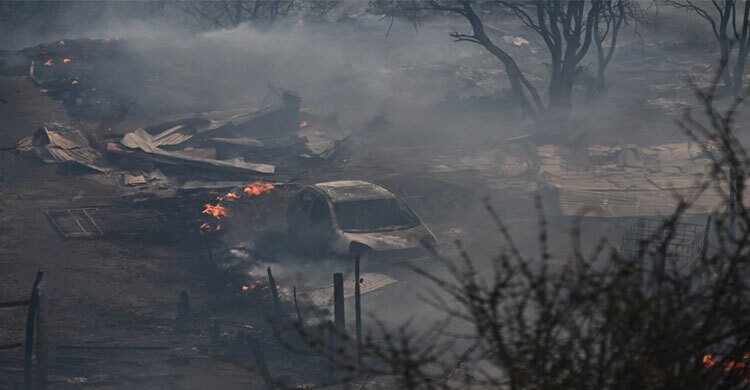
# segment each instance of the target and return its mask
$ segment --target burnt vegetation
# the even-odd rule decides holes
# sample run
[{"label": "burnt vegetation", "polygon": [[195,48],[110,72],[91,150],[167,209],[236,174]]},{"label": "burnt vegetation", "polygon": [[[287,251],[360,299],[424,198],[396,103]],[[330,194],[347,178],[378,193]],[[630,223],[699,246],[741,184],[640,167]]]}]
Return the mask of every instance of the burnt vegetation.
[{"label": "burnt vegetation", "polygon": [[342,1],[259,0],[142,2],[0,2],[0,265],[7,283],[0,295],[0,388],[167,388],[646,389],[750,389],[750,211],[746,186],[750,177],[746,63],[750,46],[750,1],[531,0],[527,1],[398,0]]},{"label": "burnt vegetation", "polygon": [[[750,372],[748,296],[748,263],[750,215],[744,201],[745,186],[750,159],[736,136],[735,117],[745,98],[747,90],[720,105],[717,100],[724,64],[720,65],[713,83],[706,90],[695,88],[695,95],[703,114],[699,120],[688,110],[676,124],[713,159],[710,173],[701,178],[691,193],[675,193],[676,206],[672,214],[661,219],[648,234],[639,234],[633,252],[601,239],[586,253],[578,219],[570,233],[572,256],[561,259],[550,250],[548,224],[539,197],[536,202],[538,214],[538,254],[520,250],[506,224],[488,199],[484,203],[501,243],[499,251],[490,261],[491,271],[481,267],[459,240],[457,258],[447,257],[432,249],[445,272],[413,267],[414,271],[431,282],[430,293],[423,296],[424,303],[445,314],[445,319],[430,326],[419,325],[417,317],[394,331],[374,318],[375,329],[365,337],[358,357],[351,348],[341,347],[331,360],[353,378],[387,376],[404,388],[438,388],[579,389],[586,388],[609,389],[653,388],[730,389],[747,388]],[[675,244],[685,236],[683,218],[703,192],[713,190],[723,193],[727,212],[707,217],[700,256],[692,260],[675,251]],[[302,333],[324,353],[327,344],[308,331]],[[451,324],[466,323],[468,331],[454,332]]]}]

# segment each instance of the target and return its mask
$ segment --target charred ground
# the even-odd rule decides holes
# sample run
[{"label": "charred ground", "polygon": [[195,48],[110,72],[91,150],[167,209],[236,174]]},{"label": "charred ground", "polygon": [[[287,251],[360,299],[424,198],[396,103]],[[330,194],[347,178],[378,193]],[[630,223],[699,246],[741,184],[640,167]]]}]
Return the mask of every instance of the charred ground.
[{"label": "charred ground", "polygon": [[[313,24],[260,31],[243,27],[190,36],[133,37],[118,39],[80,39],[63,36],[26,49],[3,52],[0,61],[0,146],[11,146],[51,122],[69,123],[81,132],[94,148],[101,150],[135,129],[211,111],[259,106],[270,84],[295,91],[302,99],[302,122],[332,116],[351,137],[346,157],[333,163],[305,166],[282,179],[256,175],[232,175],[228,180],[242,183],[233,192],[259,179],[277,186],[267,194],[224,203],[231,215],[221,221],[223,232],[200,232],[204,205],[227,193],[227,188],[182,190],[169,195],[122,186],[121,170],[146,172],[151,169],[122,168],[101,174],[79,166],[43,164],[32,156],[4,151],[0,164],[2,175],[0,245],[3,274],[2,300],[26,295],[37,269],[45,271],[44,288],[49,295],[50,380],[53,388],[260,388],[262,382],[247,351],[231,347],[239,330],[256,336],[264,347],[272,372],[290,387],[321,385],[326,374],[324,360],[290,352],[274,338],[267,314],[272,308],[264,267],[271,265],[283,295],[290,295],[291,286],[327,287],[332,272],[350,272],[350,264],[314,259],[290,245],[285,236],[285,207],[294,191],[305,184],[336,179],[365,179],[383,183],[408,201],[448,249],[457,238],[480,257],[496,248],[479,200],[488,195],[519,236],[520,248],[535,248],[536,213],[529,195],[542,186],[533,173],[507,174],[498,168],[514,148],[505,140],[540,130],[517,113],[494,61],[478,49],[449,43],[445,31],[454,21],[429,21],[415,35],[410,24],[398,25],[389,37],[375,16],[327,24]],[[688,76],[699,82],[709,75],[714,56],[678,29],[646,30],[644,43],[635,35],[625,36],[610,69],[612,84],[607,98],[578,105],[566,129],[541,129],[547,132],[566,131],[572,156],[588,145],[659,144],[685,141],[673,121],[691,97]],[[63,241],[43,211],[85,207],[135,204],[160,211],[169,223],[157,233]],[[440,316],[430,309],[414,310],[423,281],[399,271],[397,284],[366,296],[365,310],[395,324],[415,313],[426,321]],[[540,45],[517,24],[515,33],[527,38],[528,44],[510,44],[530,73],[542,80],[546,69]],[[583,234],[617,241],[632,219],[586,219]],[[23,310],[4,311],[0,339],[18,339],[23,332]],[[1,387],[16,388],[22,383],[22,374],[12,366],[20,356],[3,353]],[[552,249],[565,251],[571,218],[551,218]],[[178,168],[162,168],[180,187],[192,178],[215,181],[218,175]],[[163,350],[97,351],[65,348],[65,346],[159,346]],[[190,295],[191,319],[178,319],[178,300],[184,290]],[[224,323],[218,347],[210,342],[215,319]],[[117,167],[120,160],[106,156],[105,160]]]}]

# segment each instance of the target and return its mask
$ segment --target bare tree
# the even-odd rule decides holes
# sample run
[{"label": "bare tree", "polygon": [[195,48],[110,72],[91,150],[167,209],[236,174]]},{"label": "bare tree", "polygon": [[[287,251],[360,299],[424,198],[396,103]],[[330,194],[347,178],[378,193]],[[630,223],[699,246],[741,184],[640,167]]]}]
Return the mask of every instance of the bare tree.
[{"label": "bare tree", "polygon": [[[551,61],[547,103],[543,100],[536,87],[529,80],[510,53],[495,43],[486,32],[484,20],[475,9],[476,1],[401,1],[374,1],[375,8],[391,13],[419,10],[446,12],[460,15],[468,21],[471,27],[471,33],[463,33],[455,31],[450,34],[457,42],[470,42],[483,46],[503,64],[513,92],[525,113],[534,118],[549,117],[553,119],[567,118],[571,109],[571,100],[576,77],[584,69],[581,65],[593,41],[599,50],[598,75],[597,82],[601,91],[606,90],[604,72],[615,51],[617,35],[627,14],[625,10],[631,3],[625,0],[584,0],[494,1],[481,4],[493,3],[502,7],[503,11],[515,16],[540,36],[547,47]],[[611,44],[605,53],[604,45],[607,41]]]},{"label": "bare tree", "polygon": [[45,2],[31,1],[2,1],[0,4],[0,29],[3,42],[11,46],[15,45],[15,36],[17,31],[26,25],[35,20],[43,18],[49,18],[57,12],[60,7],[62,2],[52,1]]},{"label": "bare tree", "polygon": [[689,0],[667,0],[666,3],[675,7],[691,11],[709,23],[720,50],[720,61],[731,65],[723,68],[722,79],[726,91],[733,94],[737,94],[742,90],[745,71],[745,66],[750,48],[750,2],[746,1],[732,0],[693,1]]},{"label": "bare tree", "polygon": [[213,28],[235,27],[244,22],[259,22],[272,23],[279,17],[288,15],[295,5],[295,0],[231,0],[213,1],[197,0],[176,3],[180,8],[199,22],[206,24]]},{"label": "bare tree", "polygon": [[176,2],[176,5],[200,23],[210,28],[218,28],[235,27],[242,23],[247,22],[265,24],[272,24],[280,18],[296,16],[304,16],[323,17],[341,4],[341,0],[318,0],[301,2],[293,0],[225,0],[217,1],[195,0],[194,1]]},{"label": "bare tree", "polygon": [[594,40],[597,50],[597,72],[594,90],[594,96],[606,94],[607,90],[606,79],[606,69],[614,54],[620,29],[625,19],[627,10],[638,5],[629,4],[624,0],[606,0],[602,2],[602,8],[595,20],[594,36]]}]

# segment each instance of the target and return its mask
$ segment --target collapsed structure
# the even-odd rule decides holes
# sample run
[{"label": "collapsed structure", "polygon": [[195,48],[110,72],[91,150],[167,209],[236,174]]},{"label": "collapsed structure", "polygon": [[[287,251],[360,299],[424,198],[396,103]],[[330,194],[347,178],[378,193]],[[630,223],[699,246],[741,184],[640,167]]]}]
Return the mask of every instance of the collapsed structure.
[{"label": "collapsed structure", "polygon": [[208,189],[221,180],[241,178],[242,182],[254,178],[288,182],[316,164],[329,161],[345,161],[348,136],[339,126],[334,115],[322,116],[300,111],[301,98],[291,91],[269,86],[269,92],[259,108],[203,113],[134,130],[125,134],[120,140],[104,141],[104,148],[96,149],[82,132],[69,124],[47,123],[33,135],[22,139],[17,145],[19,151],[32,153],[46,163],[64,163],[80,165],[101,173],[117,171],[121,173],[123,186],[146,186],[153,181],[163,182],[166,178],[160,169],[169,172],[180,184],[189,183],[189,188],[196,189],[202,181]]}]

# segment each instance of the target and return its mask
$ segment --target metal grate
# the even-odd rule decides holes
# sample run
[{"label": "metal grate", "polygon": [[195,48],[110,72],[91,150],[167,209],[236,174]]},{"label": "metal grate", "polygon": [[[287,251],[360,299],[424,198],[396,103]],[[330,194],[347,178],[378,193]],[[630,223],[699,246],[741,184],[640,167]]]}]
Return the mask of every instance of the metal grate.
[{"label": "metal grate", "polygon": [[47,210],[45,213],[53,225],[64,238],[91,238],[109,236],[136,235],[154,233],[163,230],[167,225],[167,219],[158,210],[150,208],[139,208],[128,206],[93,206],[81,208],[53,210]]},{"label": "metal grate", "polygon": [[[676,223],[672,236],[667,243],[665,259],[660,259],[659,248],[667,239],[667,231],[660,231],[663,221],[652,219],[645,219],[641,218],[623,234],[621,244],[621,252],[624,257],[641,261],[644,268],[650,269],[654,266],[659,266],[668,271],[689,271],[700,258],[702,252],[704,240],[704,226],[688,223]],[[646,247],[641,248],[644,242],[651,240]],[[660,264],[655,264],[658,259]]]},{"label": "metal grate", "polygon": [[[331,306],[333,303],[333,284],[325,287],[297,292],[298,296],[305,304],[313,306]],[[360,293],[363,294],[369,293],[381,289],[398,281],[387,275],[378,273],[365,273],[360,275],[363,282],[360,287]],[[354,296],[355,292],[354,279],[345,280],[344,287],[344,298],[349,298]]]}]

